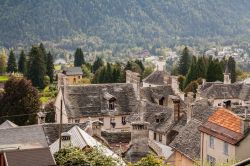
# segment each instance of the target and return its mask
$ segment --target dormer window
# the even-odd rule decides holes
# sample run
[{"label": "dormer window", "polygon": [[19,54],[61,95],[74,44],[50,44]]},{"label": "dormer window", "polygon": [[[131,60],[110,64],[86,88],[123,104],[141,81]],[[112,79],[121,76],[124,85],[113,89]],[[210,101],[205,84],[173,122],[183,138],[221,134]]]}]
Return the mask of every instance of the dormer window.
[{"label": "dormer window", "polygon": [[114,100],[109,100],[109,110],[114,110],[115,104],[114,105]]}]

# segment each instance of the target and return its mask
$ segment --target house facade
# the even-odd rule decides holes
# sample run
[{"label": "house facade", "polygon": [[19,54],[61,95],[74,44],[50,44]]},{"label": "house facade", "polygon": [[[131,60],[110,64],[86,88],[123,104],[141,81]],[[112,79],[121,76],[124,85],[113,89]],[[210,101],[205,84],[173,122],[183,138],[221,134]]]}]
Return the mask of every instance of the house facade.
[{"label": "house facade", "polygon": [[212,165],[222,163],[227,163],[234,160],[242,160],[246,159],[250,157],[250,151],[249,146],[250,142],[249,127],[249,122],[247,119],[239,117],[238,115],[229,110],[225,108],[218,108],[213,115],[209,117],[208,121],[198,128],[201,132],[201,160],[203,164],[207,162]]},{"label": "house facade", "polygon": [[74,85],[68,85],[63,87],[60,91],[58,95],[55,103],[56,113],[56,122],[59,123],[61,114],[60,111],[62,107],[62,123],[79,123],[87,121],[90,117],[93,120],[98,120],[103,122],[103,129],[111,131],[130,131],[130,124],[127,123],[127,118],[131,113],[137,109],[137,100],[134,88],[132,84],[123,83],[119,84],[108,84]]},{"label": "house facade", "polygon": [[83,73],[81,67],[67,67],[62,70],[62,73],[60,73],[56,76],[58,76],[58,88],[63,85],[66,84],[70,85],[79,84],[81,80],[83,77]]}]

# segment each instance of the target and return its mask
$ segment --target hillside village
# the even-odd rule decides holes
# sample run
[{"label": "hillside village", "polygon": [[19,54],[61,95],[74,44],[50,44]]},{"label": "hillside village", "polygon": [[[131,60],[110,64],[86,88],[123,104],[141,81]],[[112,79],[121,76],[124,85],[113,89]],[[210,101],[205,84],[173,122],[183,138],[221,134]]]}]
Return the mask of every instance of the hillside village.
[{"label": "hillside village", "polygon": [[140,74],[126,69],[126,83],[81,84],[84,73],[80,67],[66,67],[56,75],[58,80],[57,85],[58,92],[53,106],[55,111],[54,123],[46,123],[46,112],[41,111],[37,113],[37,124],[21,126],[7,120],[0,125],[0,166],[31,165],[56,165],[56,159],[62,149],[76,147],[84,151],[95,147],[102,155],[107,156],[114,162],[110,165],[128,165],[128,163],[135,163],[151,154],[160,160],[163,165],[189,166],[194,165],[215,165],[249,161],[250,155],[250,138],[249,131],[250,109],[250,80],[232,83],[228,66],[223,73],[223,81],[209,82],[203,79],[196,92],[190,92],[184,93],[179,87],[180,83],[178,77],[170,74],[166,69],[164,59],[160,58],[155,62],[155,70],[142,80]]}]

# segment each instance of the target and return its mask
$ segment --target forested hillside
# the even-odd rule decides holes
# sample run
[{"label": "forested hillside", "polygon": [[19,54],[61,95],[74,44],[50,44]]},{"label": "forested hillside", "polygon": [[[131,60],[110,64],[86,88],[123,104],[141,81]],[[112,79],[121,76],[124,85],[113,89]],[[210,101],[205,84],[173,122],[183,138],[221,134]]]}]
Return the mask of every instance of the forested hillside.
[{"label": "forested hillside", "polygon": [[8,47],[17,46],[24,46],[37,42],[46,41],[58,44],[65,49],[74,49],[79,45],[84,48],[90,50],[100,50],[107,48],[118,49],[122,47],[136,46],[150,47],[154,45],[165,44],[173,45],[183,42],[195,42],[199,40],[203,40],[216,39],[220,40],[227,39],[241,39],[242,35],[246,39],[250,32],[250,1],[248,0],[150,0],[39,0],[0,0],[0,46]]}]

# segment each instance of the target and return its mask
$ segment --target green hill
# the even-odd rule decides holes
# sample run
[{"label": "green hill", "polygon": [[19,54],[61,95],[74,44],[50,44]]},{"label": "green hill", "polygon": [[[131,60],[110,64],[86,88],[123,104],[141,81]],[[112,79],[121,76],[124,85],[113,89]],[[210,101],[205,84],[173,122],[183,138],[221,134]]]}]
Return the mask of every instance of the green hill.
[{"label": "green hill", "polygon": [[148,0],[43,0],[39,1],[35,0],[0,0],[0,45],[7,47],[20,46],[26,46],[37,42],[46,41],[64,49],[74,49],[79,45],[88,50],[101,50],[105,48],[110,48],[117,49],[136,45],[146,47],[159,44],[173,45],[174,44],[190,42],[198,42],[201,40],[241,40],[250,36],[250,0]]}]

